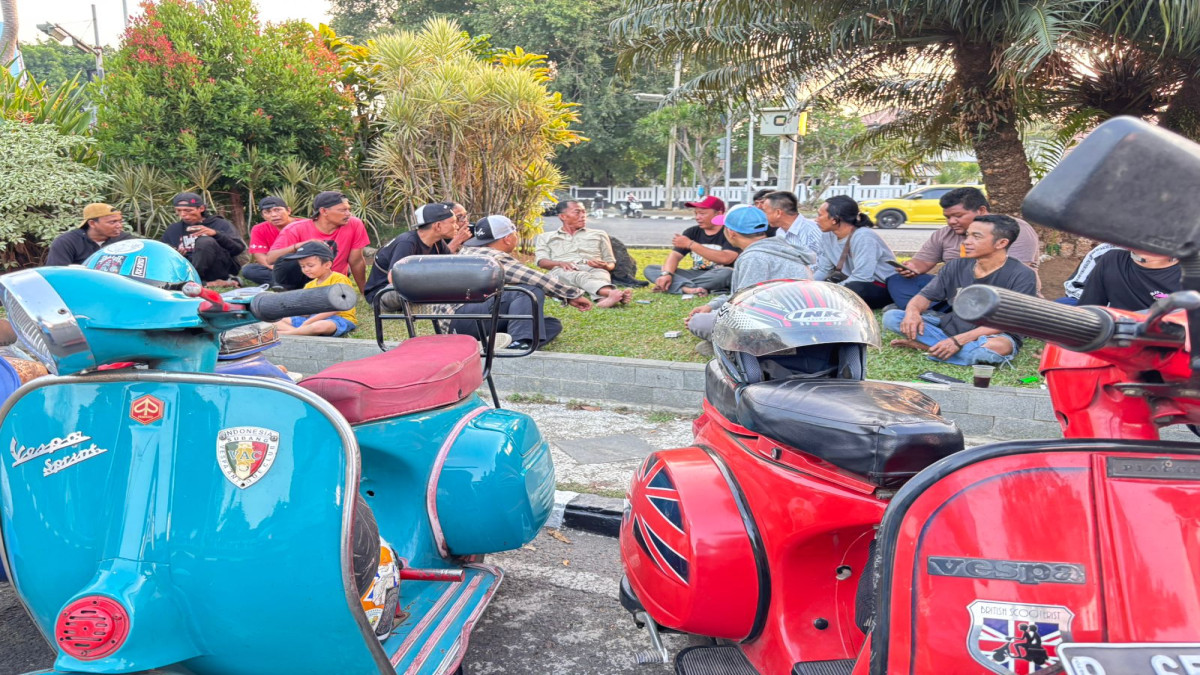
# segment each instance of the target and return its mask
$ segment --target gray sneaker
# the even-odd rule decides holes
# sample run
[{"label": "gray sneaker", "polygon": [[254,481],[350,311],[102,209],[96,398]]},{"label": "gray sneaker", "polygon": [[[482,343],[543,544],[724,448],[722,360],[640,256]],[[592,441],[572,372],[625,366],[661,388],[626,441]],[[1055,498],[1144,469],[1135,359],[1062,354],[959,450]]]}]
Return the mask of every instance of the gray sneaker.
[{"label": "gray sneaker", "polygon": [[695,351],[702,356],[711,357],[715,356],[714,348],[711,342],[706,340],[700,342],[695,345]]}]

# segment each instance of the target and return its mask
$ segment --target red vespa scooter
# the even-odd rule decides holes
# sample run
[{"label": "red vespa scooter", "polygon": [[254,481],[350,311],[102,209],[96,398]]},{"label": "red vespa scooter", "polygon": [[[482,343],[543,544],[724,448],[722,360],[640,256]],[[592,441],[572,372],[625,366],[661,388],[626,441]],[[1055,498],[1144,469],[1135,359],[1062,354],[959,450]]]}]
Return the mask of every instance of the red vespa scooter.
[{"label": "red vespa scooter", "polygon": [[[1128,194],[1154,195],[1160,213],[1200,214],[1200,148],[1143,122],[1119,118],[1099,128],[1026,198],[1025,213],[1033,222],[1181,258],[1186,290],[1163,300],[1146,315],[1099,308],[1072,308],[988,287],[968,287],[955,302],[956,311],[968,320],[1052,341],[1081,355],[1048,348],[1044,365],[1053,404],[1069,440],[999,443],[963,451],[956,427],[938,418],[936,404],[910,388],[865,381],[859,354],[873,323],[813,282],[773,282],[736,295],[714,334],[717,357],[709,367],[703,415],[695,423],[695,446],[651,454],[634,478],[621,531],[622,601],[648,629],[663,661],[658,627],[712,637],[714,644],[686,649],[675,658],[676,673],[687,675],[863,675],[949,673],[1183,673],[1200,655],[1200,445],[1156,441],[1160,425],[1200,422],[1200,368],[1188,350],[1187,330],[1200,325],[1200,232],[1171,218],[1131,234],[1113,223],[1146,222]],[[821,335],[841,330],[841,340]]]}]

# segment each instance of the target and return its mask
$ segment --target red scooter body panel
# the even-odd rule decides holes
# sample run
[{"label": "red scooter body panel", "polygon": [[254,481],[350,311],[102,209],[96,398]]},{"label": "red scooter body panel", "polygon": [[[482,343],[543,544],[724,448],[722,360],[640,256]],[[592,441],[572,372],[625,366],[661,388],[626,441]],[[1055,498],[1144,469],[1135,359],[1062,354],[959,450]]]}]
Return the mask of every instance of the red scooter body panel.
[{"label": "red scooter body panel", "polygon": [[[688,632],[743,641],[743,652],[760,673],[788,673],[797,661],[854,658],[866,639],[855,623],[855,593],[868,556],[868,546],[888,502],[874,496],[874,486],[809,455],[753,435],[732,433],[729,428],[738,428],[708,406],[697,426],[697,447],[655,453],[647,464],[656,473],[655,457],[674,478],[684,515],[689,549],[698,553],[697,559],[726,558],[743,571],[696,564],[690,586],[670,580],[634,540],[632,530],[636,521],[657,522],[644,471],[635,476],[629,495],[632,512],[622,524],[621,547],[628,577],[635,594],[659,623]],[[747,622],[746,605],[732,602],[738,597],[756,600]],[[745,566],[755,562],[755,541],[763,568]],[[756,587],[760,572],[767,586],[764,594]],[[735,487],[730,487],[717,464],[722,464]]]},{"label": "red scooter body panel", "polygon": [[[1178,454],[1135,454],[1111,445],[1081,448],[1043,443],[1041,447],[1004,444],[1011,452],[960,467],[921,485],[903,513],[891,546],[884,540],[885,554],[891,561],[883,591],[887,601],[886,629],[877,628],[872,647],[885,646],[886,670],[880,654],[872,673],[1029,673],[1058,663],[1057,646],[1064,642],[1200,642],[1200,511],[1200,461]],[[1191,474],[1181,479],[1161,473],[1165,465]],[[1163,550],[1163,556],[1145,554]]]},{"label": "red scooter body panel", "polygon": [[620,535],[620,546],[631,586],[652,616],[661,624],[679,630],[735,640],[744,639],[752,630],[759,600],[759,566],[755,558],[755,550],[740,512],[738,500],[713,458],[699,446],[652,453],[636,474],[628,496],[632,515],[623,519]]}]

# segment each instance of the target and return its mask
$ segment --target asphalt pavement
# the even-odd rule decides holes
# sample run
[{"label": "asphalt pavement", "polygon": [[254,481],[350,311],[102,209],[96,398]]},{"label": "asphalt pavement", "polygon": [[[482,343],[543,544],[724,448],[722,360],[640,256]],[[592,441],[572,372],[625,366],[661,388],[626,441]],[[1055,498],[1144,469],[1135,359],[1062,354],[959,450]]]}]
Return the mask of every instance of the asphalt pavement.
[{"label": "asphalt pavement", "polygon": [[[609,216],[588,218],[588,226],[605,231],[630,247],[670,247],[672,236],[695,224],[694,218],[683,212],[651,212],[642,218],[626,218]],[[875,229],[896,254],[910,254],[916,252],[937,226],[926,226],[905,225],[895,229]],[[544,222],[544,231],[554,231],[562,227],[557,217],[545,217]]]}]

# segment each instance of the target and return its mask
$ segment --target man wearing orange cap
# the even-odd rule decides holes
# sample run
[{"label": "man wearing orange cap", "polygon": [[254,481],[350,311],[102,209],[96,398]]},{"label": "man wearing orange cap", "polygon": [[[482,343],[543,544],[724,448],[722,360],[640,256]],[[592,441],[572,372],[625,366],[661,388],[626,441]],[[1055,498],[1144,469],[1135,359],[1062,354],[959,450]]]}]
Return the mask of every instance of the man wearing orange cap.
[{"label": "man wearing orange cap", "polygon": [[110,205],[102,203],[87,204],[83,211],[83,222],[80,227],[69,231],[59,236],[51,243],[45,264],[51,266],[62,266],[74,264],[81,264],[92,254],[107,244],[132,238],[131,234],[124,232],[122,214]]}]

